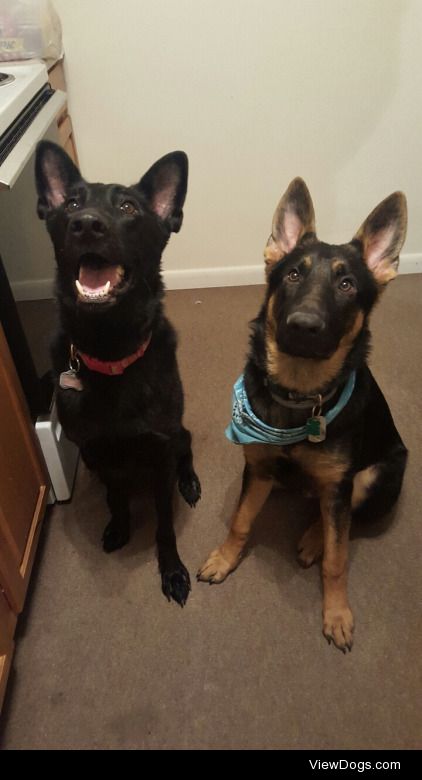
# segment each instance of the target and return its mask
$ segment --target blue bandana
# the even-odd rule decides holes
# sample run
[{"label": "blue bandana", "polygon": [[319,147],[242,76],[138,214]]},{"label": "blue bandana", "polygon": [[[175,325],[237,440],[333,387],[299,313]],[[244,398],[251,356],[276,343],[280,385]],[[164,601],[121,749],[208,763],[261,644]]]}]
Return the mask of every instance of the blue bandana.
[{"label": "blue bandana", "polygon": [[[250,444],[254,443],[273,444],[281,446],[292,444],[308,439],[308,431],[306,426],[286,429],[273,428],[262,421],[254,414],[249,403],[244,382],[244,375],[242,374],[235,383],[233,390],[233,403],[232,420],[225,432],[227,438],[235,444]],[[325,418],[327,425],[339,414],[346,405],[350,398],[354,389],[356,377],[356,372],[352,371],[346,384],[335,406],[326,413]]]}]

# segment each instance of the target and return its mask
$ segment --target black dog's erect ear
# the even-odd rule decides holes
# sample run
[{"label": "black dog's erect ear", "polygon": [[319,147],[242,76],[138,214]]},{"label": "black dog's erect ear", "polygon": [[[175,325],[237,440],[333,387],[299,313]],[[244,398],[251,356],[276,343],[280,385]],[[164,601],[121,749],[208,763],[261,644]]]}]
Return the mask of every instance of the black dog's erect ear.
[{"label": "black dog's erect ear", "polygon": [[145,174],[136,186],[143,194],[149,203],[152,210],[157,216],[168,224],[172,232],[179,232],[183,219],[183,206],[187,190],[188,168],[188,159],[185,153],[180,151],[176,151],[166,155],[158,160]]},{"label": "black dog's erect ear", "polygon": [[49,210],[57,208],[64,202],[68,188],[76,182],[82,180],[79,171],[65,151],[55,143],[47,141],[41,141],[36,147],[35,172],[38,199],[37,212],[41,220],[45,218]]},{"label": "black dog's erect ear", "polygon": [[357,240],[361,242],[363,249],[363,256],[368,267],[375,277],[376,281],[381,285],[385,285],[397,275],[399,260],[399,254],[406,236],[407,222],[407,207],[405,195],[401,192],[395,192],[382,201],[369,215],[355,235],[353,240]]},{"label": "black dog's erect ear", "polygon": [[306,184],[301,178],[297,177],[291,183],[279,202],[273,217],[272,232],[264,252],[267,276],[273,265],[285,255],[292,251],[303,236],[307,233],[315,233],[315,218],[312,200]]}]

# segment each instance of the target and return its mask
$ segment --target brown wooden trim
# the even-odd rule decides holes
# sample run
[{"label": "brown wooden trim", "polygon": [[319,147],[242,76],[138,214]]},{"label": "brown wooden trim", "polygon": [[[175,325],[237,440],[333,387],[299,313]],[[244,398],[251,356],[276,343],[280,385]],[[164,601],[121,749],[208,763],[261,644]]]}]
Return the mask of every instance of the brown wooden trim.
[{"label": "brown wooden trim", "polygon": [[14,650],[14,645],[13,638],[15,630],[17,618],[11,609],[3,593],[0,588],[0,711],[6,688],[7,680],[10,668]]},{"label": "brown wooden trim", "polygon": [[11,556],[8,548],[4,541],[4,536],[0,526],[0,585],[4,590],[7,600],[17,615],[22,610],[24,601],[25,591],[24,583],[18,568],[17,563]]},{"label": "brown wooden trim", "polygon": [[7,547],[14,561],[19,564],[21,557],[17,544],[12,534],[8,523],[5,515],[1,506],[0,507],[0,540],[3,535],[2,543],[2,547]]},{"label": "brown wooden trim", "polygon": [[0,713],[4,699],[9,674],[12,660],[14,652],[14,643],[15,642],[11,641],[9,646],[4,654],[0,656]]},{"label": "brown wooden trim", "polygon": [[37,540],[41,526],[41,522],[43,518],[48,497],[48,489],[45,485],[40,488],[38,500],[29,532],[26,546],[20,569],[20,573],[27,585],[27,581],[31,568],[32,568],[33,558],[36,546],[35,542]]}]

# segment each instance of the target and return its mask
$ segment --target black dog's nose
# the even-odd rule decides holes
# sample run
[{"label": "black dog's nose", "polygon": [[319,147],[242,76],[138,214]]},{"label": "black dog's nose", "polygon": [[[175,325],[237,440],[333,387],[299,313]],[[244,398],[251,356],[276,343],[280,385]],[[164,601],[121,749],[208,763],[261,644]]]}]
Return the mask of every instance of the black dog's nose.
[{"label": "black dog's nose", "polygon": [[74,216],[70,223],[70,230],[75,237],[83,238],[90,237],[95,239],[98,238],[102,238],[107,232],[107,227],[104,221],[99,218],[98,216],[91,213],[85,213],[85,214]]},{"label": "black dog's nose", "polygon": [[312,334],[316,334],[323,330],[324,326],[324,321],[317,313],[303,312],[298,311],[289,315],[286,322],[289,327],[303,333]]}]

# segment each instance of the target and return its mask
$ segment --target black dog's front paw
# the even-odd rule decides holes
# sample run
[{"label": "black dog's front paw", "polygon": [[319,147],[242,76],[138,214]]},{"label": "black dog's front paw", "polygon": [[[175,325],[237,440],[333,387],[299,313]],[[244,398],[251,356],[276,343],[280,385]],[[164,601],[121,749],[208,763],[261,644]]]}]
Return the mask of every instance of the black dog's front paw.
[{"label": "black dog's front paw", "polygon": [[117,523],[115,521],[111,520],[104,530],[102,539],[103,545],[103,550],[108,553],[112,552],[123,547],[129,541],[130,533],[129,524]]},{"label": "black dog's front paw", "polygon": [[169,602],[171,599],[175,600],[182,608],[187,601],[191,587],[189,573],[181,561],[173,570],[166,570],[161,572],[162,584],[162,590]]},{"label": "black dog's front paw", "polygon": [[201,487],[200,482],[195,472],[192,470],[187,474],[180,476],[178,483],[179,491],[189,506],[194,507],[199,499],[201,498]]}]

